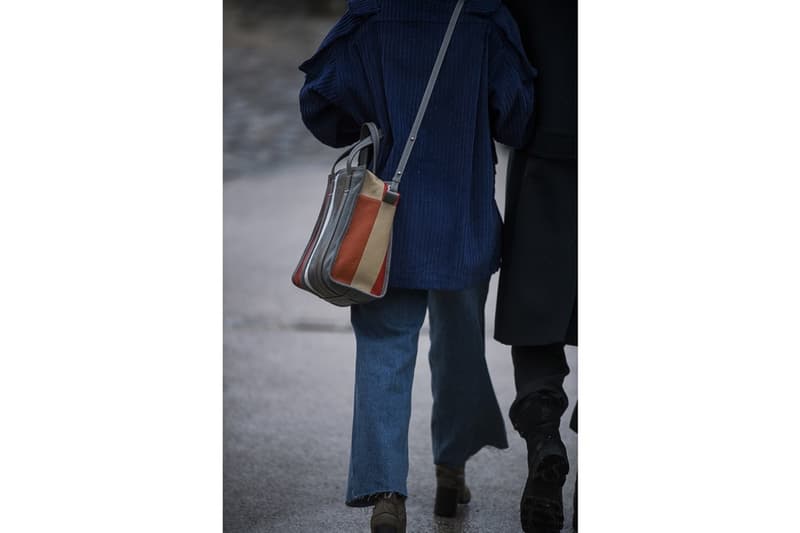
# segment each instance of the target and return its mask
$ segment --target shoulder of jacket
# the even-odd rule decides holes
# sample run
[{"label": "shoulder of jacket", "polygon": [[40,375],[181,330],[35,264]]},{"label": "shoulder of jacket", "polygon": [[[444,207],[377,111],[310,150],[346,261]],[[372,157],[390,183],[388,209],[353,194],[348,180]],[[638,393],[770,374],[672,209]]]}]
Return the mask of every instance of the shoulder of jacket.
[{"label": "shoulder of jacket", "polygon": [[465,12],[483,15],[491,15],[500,9],[502,4],[500,0],[466,0],[464,8]]},{"label": "shoulder of jacket", "polygon": [[352,14],[357,16],[373,14],[379,12],[380,10],[377,0],[348,0],[348,9]]},{"label": "shoulder of jacket", "polygon": [[503,4],[501,0],[468,0],[464,8],[466,12],[479,16],[486,19],[507,39],[513,42],[519,39],[519,31],[516,22],[507,7]]},{"label": "shoulder of jacket", "polygon": [[326,36],[313,56],[301,64],[299,69],[308,74],[318,69],[325,63],[326,51],[332,48],[335,43],[349,38],[361,26],[362,22],[380,10],[376,0],[348,0],[348,9],[334,25]]},{"label": "shoulder of jacket", "polygon": [[[502,5],[501,0],[497,0],[495,10],[483,12],[504,37],[512,43],[516,43],[520,41],[520,35],[518,26],[511,13],[506,6]],[[487,3],[493,0],[485,0]]]}]

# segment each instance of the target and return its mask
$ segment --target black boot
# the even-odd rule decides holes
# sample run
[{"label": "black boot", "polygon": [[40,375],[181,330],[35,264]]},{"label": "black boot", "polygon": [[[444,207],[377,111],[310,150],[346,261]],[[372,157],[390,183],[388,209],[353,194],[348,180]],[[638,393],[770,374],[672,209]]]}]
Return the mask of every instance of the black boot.
[{"label": "black boot", "polygon": [[528,477],[520,503],[520,518],[523,531],[527,533],[559,533],[564,524],[563,501],[563,488],[569,468],[566,449],[559,432],[560,417],[566,408],[566,396],[543,391],[527,396],[512,414],[512,423],[526,441],[528,450]]}]

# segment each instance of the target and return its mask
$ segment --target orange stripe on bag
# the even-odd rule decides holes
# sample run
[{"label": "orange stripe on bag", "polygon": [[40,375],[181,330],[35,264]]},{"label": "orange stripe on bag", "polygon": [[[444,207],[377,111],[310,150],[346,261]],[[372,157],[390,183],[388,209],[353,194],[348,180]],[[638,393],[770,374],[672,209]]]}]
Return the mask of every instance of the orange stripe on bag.
[{"label": "orange stripe on bag", "polygon": [[372,295],[379,296],[383,294],[384,282],[385,282],[386,260],[385,256],[379,273],[375,283],[370,292]]},{"label": "orange stripe on bag", "polygon": [[351,222],[342,240],[338,255],[331,271],[331,277],[342,284],[350,285],[357,270],[382,202],[373,198],[360,194],[354,207]]}]

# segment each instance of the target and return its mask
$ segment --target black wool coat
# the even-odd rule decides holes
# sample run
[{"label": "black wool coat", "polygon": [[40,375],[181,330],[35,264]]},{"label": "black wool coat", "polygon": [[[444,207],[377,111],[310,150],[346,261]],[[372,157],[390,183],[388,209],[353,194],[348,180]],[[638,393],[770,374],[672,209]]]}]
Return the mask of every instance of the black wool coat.
[{"label": "black wool coat", "polygon": [[495,338],[503,344],[528,346],[556,343],[577,344],[577,0],[504,0],[518,24],[526,54],[539,73],[536,83],[534,135],[526,146],[512,153],[508,166],[502,257],[495,325]]}]

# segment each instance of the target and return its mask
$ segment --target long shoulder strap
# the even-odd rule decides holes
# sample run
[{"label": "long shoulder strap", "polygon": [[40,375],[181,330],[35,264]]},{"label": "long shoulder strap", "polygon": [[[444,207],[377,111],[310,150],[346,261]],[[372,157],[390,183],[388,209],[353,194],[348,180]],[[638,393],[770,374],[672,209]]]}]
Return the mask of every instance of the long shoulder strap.
[{"label": "long shoulder strap", "polygon": [[396,193],[399,186],[402,176],[416,140],[417,134],[427,108],[433,89],[435,85],[457,21],[463,6],[465,0],[458,0],[452,14],[424,93],[414,121],[399,162],[397,170],[393,178],[389,189]]}]

